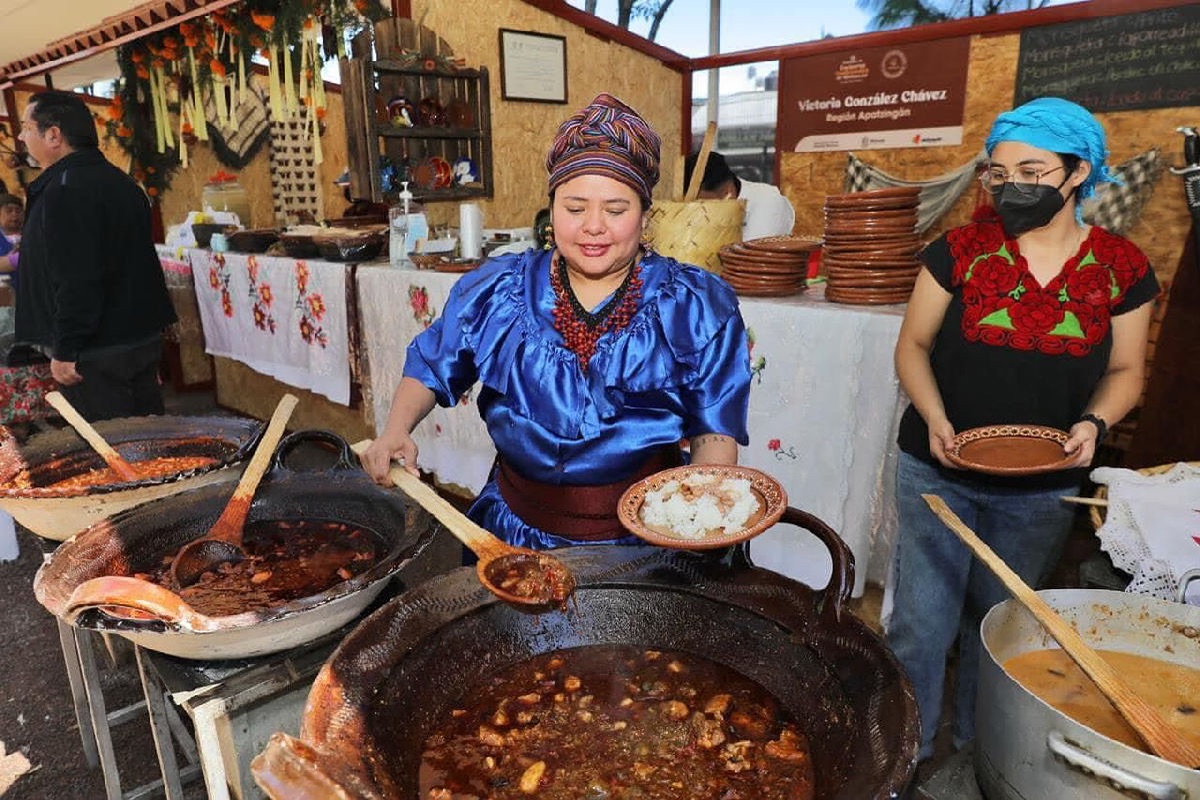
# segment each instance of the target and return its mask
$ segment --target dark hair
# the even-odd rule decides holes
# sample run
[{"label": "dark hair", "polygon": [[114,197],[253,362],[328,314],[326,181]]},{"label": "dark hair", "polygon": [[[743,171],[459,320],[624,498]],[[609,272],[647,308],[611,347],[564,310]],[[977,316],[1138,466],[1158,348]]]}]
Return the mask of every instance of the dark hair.
[{"label": "dark hair", "polygon": [[11,206],[17,206],[23,208],[23,201],[17,196],[5,193],[6,194],[0,194],[0,208]]},{"label": "dark hair", "polygon": [[[740,192],[740,182],[736,175],[730,168],[725,158],[719,153],[714,151],[710,153],[701,181],[701,190],[710,191],[717,189],[729,181],[733,181],[735,186]],[[684,183],[685,187],[689,184],[697,163],[699,154],[694,152],[685,159],[684,168]]]},{"label": "dark hair", "polygon": [[[1063,162],[1064,175],[1068,178],[1076,171],[1078,167],[1084,160],[1082,157],[1072,153],[1055,153]],[[1068,197],[1076,195],[1080,187],[1076,186]]]},{"label": "dark hair", "polygon": [[29,102],[34,105],[30,116],[36,124],[39,132],[44,133],[49,127],[58,127],[67,143],[71,148],[98,147],[98,136],[93,116],[80,95],[70,92],[51,90],[32,95]]}]

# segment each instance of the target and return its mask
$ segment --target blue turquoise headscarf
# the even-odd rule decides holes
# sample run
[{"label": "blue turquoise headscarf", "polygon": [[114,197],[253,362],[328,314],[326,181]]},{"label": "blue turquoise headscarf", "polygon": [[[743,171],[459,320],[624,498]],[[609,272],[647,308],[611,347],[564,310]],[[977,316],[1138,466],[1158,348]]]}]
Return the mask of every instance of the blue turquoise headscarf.
[{"label": "blue turquoise headscarf", "polygon": [[[1094,194],[1096,184],[1103,182],[1121,183],[1120,179],[1111,172],[1106,164],[1108,153],[1105,133],[1101,125],[1088,110],[1077,104],[1060,98],[1042,97],[1028,102],[1012,110],[1000,114],[993,124],[985,144],[989,156],[997,143],[1004,141],[1016,141],[1057,153],[1068,153],[1076,155],[1090,163],[1091,171],[1088,177],[1078,188],[1077,198],[1080,202]],[[1077,204],[1077,217],[1081,213]]]}]

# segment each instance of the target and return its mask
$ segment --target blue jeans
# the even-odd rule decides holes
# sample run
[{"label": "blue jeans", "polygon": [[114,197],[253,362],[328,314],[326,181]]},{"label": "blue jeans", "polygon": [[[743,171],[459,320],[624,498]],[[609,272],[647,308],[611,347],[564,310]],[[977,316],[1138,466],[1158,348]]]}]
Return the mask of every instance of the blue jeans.
[{"label": "blue jeans", "polygon": [[975,697],[981,653],[980,626],[983,617],[993,605],[1009,598],[1008,593],[991,572],[928,507],[920,494],[939,494],[949,507],[1025,581],[1036,587],[1055,565],[1073,523],[1074,509],[1059,498],[1072,491],[1063,487],[1030,489],[990,486],[965,474],[961,477],[902,452],[897,467],[898,538],[894,560],[894,604],[886,639],[913,683],[922,722],[921,760],[930,756],[939,725],[947,654],[958,636],[959,644],[954,735],[957,746],[974,738]]}]

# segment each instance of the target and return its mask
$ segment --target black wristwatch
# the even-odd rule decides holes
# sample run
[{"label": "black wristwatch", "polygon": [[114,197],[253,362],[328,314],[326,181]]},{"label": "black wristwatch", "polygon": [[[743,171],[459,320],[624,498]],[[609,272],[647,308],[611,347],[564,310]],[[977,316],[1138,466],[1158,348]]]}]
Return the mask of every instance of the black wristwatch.
[{"label": "black wristwatch", "polygon": [[1079,420],[1081,422],[1085,421],[1090,422],[1096,427],[1097,431],[1096,441],[1098,445],[1104,440],[1108,430],[1108,425],[1102,418],[1092,413],[1084,413]]}]

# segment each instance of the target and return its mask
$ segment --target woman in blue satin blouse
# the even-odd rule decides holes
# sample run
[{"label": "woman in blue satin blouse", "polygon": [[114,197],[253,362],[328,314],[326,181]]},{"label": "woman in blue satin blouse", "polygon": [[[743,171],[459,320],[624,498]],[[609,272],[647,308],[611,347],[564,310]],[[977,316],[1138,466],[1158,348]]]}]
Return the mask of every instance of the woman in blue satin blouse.
[{"label": "woman in blue satin blouse", "polygon": [[709,272],[651,252],[640,244],[659,171],[659,137],[633,109],[603,93],[562,124],[547,158],[554,247],[494,258],[457,281],[441,317],[409,345],[403,378],[394,396],[386,428],[362,457],[365,469],[383,483],[392,460],[401,459],[411,471],[417,462],[417,447],[409,434],[437,403],[449,407],[478,380],[478,406],[498,452],[497,467],[468,513],[473,520],[511,543],[538,549],[582,544],[639,542],[621,527],[616,514],[617,499],[629,485],[648,474],[681,463],[680,439],[689,439],[691,463],[737,463],[737,443],[746,444],[750,372],[745,329],[733,290]]}]

